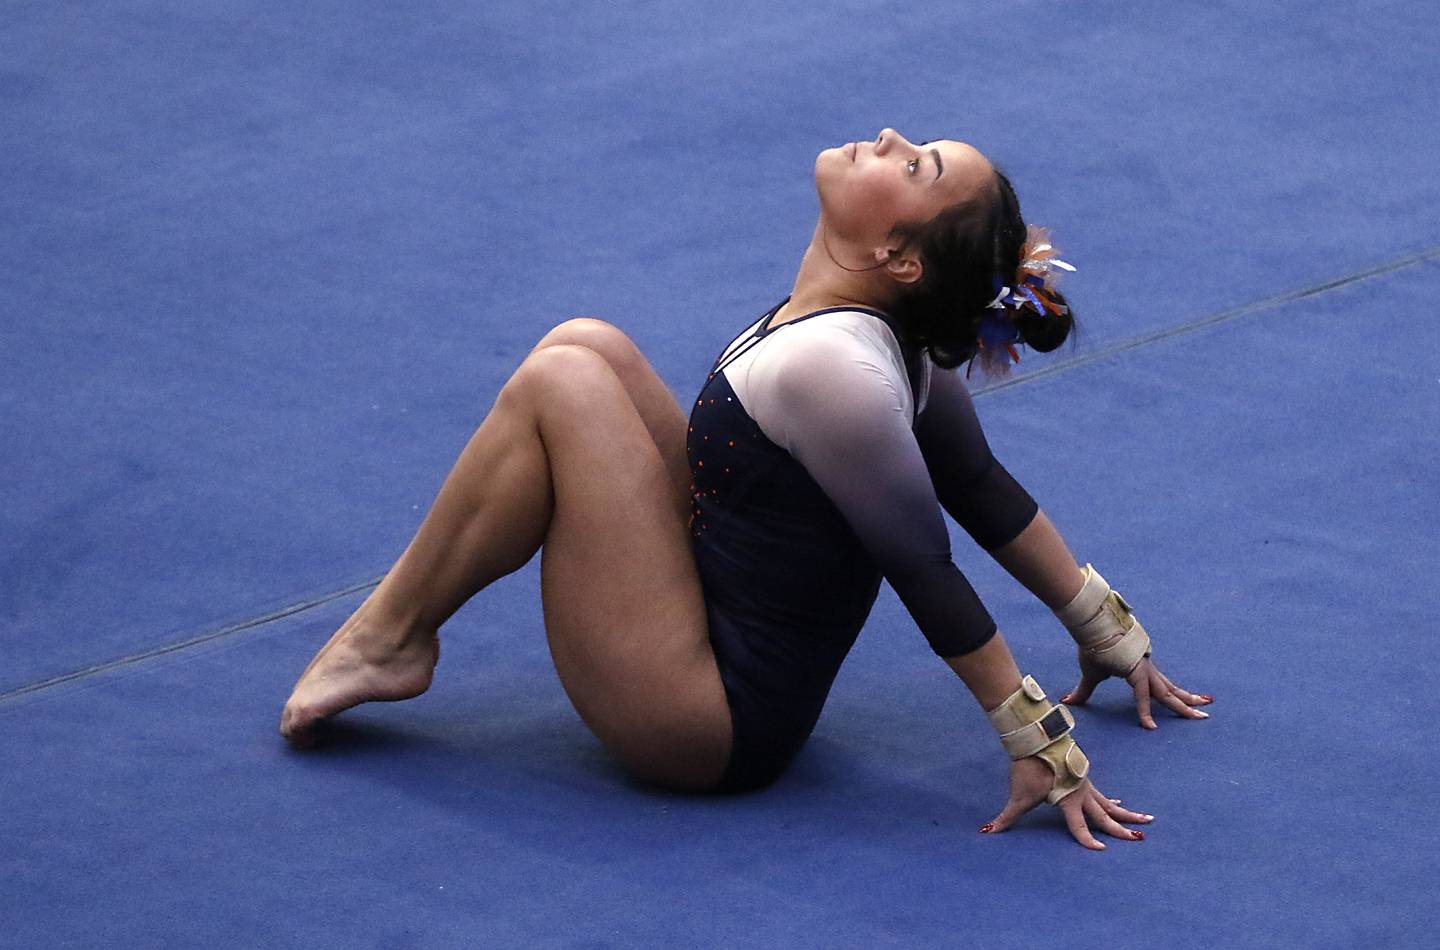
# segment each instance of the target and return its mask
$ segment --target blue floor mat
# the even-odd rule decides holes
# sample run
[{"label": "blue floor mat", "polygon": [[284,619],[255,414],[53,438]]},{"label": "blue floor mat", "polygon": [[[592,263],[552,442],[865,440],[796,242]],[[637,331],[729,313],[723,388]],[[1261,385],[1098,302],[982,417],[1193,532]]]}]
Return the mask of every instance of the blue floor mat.
[{"label": "blue floor mat", "polygon": [[[1225,947],[1423,947],[1440,924],[1428,887],[1439,825],[1424,708],[1437,687],[1430,634],[1436,557],[1440,134],[1422,106],[1440,76],[1440,26],[1412,6],[1388,2],[1153,5],[761,3],[579,5],[339,2],[0,2],[0,676],[0,947],[356,946],[622,946],[1153,945],[1160,937]],[[627,781],[604,757],[563,696],[543,646],[537,562],[488,589],[450,623],[437,686],[416,702],[347,712],[326,751],[291,754],[274,733],[280,705],[303,664],[399,553],[506,377],[551,324],[597,314],[629,331],[685,405],[720,347],[788,290],[814,218],[813,153],[891,125],[915,136],[971,139],[1010,173],[1031,221],[1048,225],[1080,272],[1068,285],[1083,325],[1079,349],[1025,359],[1020,377],[977,398],[992,444],[1073,543],[1136,603],[1172,676],[1217,696],[1213,720],[1142,733],[1115,683],[1078,716],[1103,789],[1160,816],[1147,842],[1086,854],[1041,812],[995,840],[974,833],[1002,802],[1004,763],[981,715],[886,588],[812,741],[780,786],[739,799],[660,795]],[[1029,670],[1055,694],[1071,685],[1073,659],[1061,628],[956,531],[954,550]],[[1103,418],[1102,449],[1082,421]]]}]

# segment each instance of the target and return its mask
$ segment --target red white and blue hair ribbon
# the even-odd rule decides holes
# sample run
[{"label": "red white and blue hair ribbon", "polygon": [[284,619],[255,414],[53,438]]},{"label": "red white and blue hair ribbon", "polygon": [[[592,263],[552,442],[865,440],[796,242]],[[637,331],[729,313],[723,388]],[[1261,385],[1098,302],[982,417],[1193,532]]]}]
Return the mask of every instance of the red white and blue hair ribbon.
[{"label": "red white and blue hair ribbon", "polygon": [[1012,281],[1008,286],[998,274],[994,279],[996,296],[988,305],[980,323],[977,355],[986,371],[992,374],[1004,374],[1011,364],[1020,362],[1015,345],[1020,339],[1019,329],[1008,315],[1008,311],[1028,308],[1042,316],[1060,316],[1068,313],[1068,307],[1060,301],[1054,289],[1061,272],[1074,272],[1077,268],[1057,256],[1058,252],[1051,243],[1047,229],[1029,225],[1019,265]]}]

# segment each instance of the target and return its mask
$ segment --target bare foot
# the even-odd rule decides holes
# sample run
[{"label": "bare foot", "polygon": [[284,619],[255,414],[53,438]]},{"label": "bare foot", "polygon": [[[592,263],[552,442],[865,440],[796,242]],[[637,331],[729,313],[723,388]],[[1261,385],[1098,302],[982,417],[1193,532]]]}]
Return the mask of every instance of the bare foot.
[{"label": "bare foot", "polygon": [[404,631],[387,630],[370,618],[368,599],[336,632],[303,672],[281,714],[280,733],[294,746],[304,748],[314,745],[314,725],[323,719],[364,702],[407,700],[428,690],[439,655],[439,641],[437,635],[406,635]]}]

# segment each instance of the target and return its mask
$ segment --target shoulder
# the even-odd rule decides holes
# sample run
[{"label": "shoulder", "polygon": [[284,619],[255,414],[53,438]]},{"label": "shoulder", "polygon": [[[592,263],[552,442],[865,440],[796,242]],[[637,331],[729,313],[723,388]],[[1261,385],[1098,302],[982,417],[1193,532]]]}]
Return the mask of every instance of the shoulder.
[{"label": "shoulder", "polygon": [[900,349],[883,321],[868,314],[844,312],[783,328],[754,366],[750,379],[756,391],[764,394],[761,402],[771,410],[814,418],[851,418],[879,414],[889,418],[914,419],[914,403]]},{"label": "shoulder", "polygon": [[904,361],[902,351],[889,327],[878,317],[862,311],[840,311],[778,328],[765,355],[776,361],[792,365],[807,364],[821,364],[832,370],[842,371],[850,364],[865,363],[903,371]]}]

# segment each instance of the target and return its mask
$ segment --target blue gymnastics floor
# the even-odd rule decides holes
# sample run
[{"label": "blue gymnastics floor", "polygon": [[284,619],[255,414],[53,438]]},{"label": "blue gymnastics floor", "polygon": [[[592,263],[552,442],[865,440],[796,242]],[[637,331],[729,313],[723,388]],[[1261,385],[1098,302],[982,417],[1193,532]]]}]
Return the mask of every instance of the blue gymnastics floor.
[{"label": "blue gymnastics floor", "polygon": [[[1145,4],[724,4],[210,3],[0,3],[0,831],[0,947],[894,946],[1071,943],[1076,946],[1424,947],[1440,924],[1431,884],[1440,815],[1428,714],[1439,686],[1433,642],[1440,461],[1440,142],[1425,96],[1440,82],[1439,27],[1402,3]],[[1087,854],[1042,810],[996,839],[974,833],[1003,804],[1005,764],[978,708],[929,649],[887,587],[797,767],[773,789],[737,798],[667,796],[628,782],[607,762],[564,698],[542,641],[537,561],[485,591],[452,620],[436,685],[420,700],[345,713],[337,742],[308,756],[289,752],[274,731],[280,706],[303,664],[405,546],[454,458],[510,372],[545,329],[571,315],[600,315],[630,332],[684,404],[721,346],[787,291],[814,219],[813,153],[889,125],[916,137],[966,137],[1009,171],[1031,222],[1047,224],[1080,272],[1067,286],[1084,326],[1078,348],[1024,359],[1019,376],[976,397],[993,446],[1066,534],[1137,606],[1172,677],[1216,696],[1212,720],[1142,732],[1115,683],[1077,715],[1101,788],[1159,816],[1145,842]],[[1065,631],[955,530],[955,555],[1005,629],[1021,665],[1055,693],[1074,683]],[[1096,412],[1106,421],[1102,447],[1081,428]]]}]

